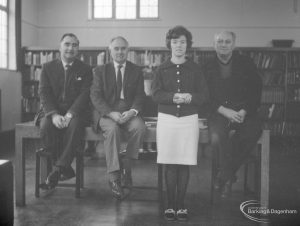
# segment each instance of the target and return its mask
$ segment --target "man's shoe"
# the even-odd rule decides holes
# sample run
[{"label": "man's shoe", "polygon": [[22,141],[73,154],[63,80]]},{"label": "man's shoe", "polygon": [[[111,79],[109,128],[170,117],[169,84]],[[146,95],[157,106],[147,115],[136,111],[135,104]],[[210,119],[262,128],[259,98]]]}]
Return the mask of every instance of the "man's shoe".
[{"label": "man's shoe", "polygon": [[68,167],[64,167],[61,171],[60,177],[59,179],[60,181],[64,181],[72,178],[75,177],[75,173],[74,169],[70,166]]},{"label": "man's shoe", "polygon": [[46,183],[42,185],[44,186],[41,186],[42,189],[47,190],[53,189],[57,186],[61,172],[60,168],[58,167],[54,167],[53,169],[48,176],[45,182]]},{"label": "man's shoe", "polygon": [[176,216],[175,211],[174,209],[166,209],[164,212],[164,218],[169,221],[173,221],[176,220]]},{"label": "man's shoe", "polygon": [[132,188],[133,182],[131,172],[130,170],[123,169],[122,172],[121,177],[121,181],[122,187],[128,188]]},{"label": "man's shoe", "polygon": [[214,185],[214,190],[217,191],[222,191],[224,184],[225,184],[223,180],[222,179],[217,177],[215,182]]},{"label": "man's shoe", "polygon": [[188,214],[187,209],[179,209],[176,214],[177,214],[177,220],[182,221],[187,221],[188,219]]},{"label": "man's shoe", "polygon": [[116,199],[121,200],[124,198],[124,194],[123,190],[121,186],[120,180],[116,180],[114,181],[109,181],[109,185],[113,195]]},{"label": "man's shoe", "polygon": [[233,182],[229,181],[227,182],[226,182],[222,189],[221,194],[221,198],[225,198],[224,199],[229,197],[231,194],[232,183]]}]

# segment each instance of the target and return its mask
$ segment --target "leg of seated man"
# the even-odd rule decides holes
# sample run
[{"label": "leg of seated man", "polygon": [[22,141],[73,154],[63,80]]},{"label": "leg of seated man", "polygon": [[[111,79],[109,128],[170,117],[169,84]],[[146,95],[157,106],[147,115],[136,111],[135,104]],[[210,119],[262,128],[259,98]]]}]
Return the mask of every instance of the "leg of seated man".
[{"label": "leg of seated man", "polygon": [[118,124],[110,118],[104,117],[102,118],[101,118],[99,123],[100,127],[103,132],[104,140],[104,149],[106,156],[107,170],[109,177],[109,185],[113,195],[116,199],[122,199],[124,198],[124,194],[123,190],[121,186],[120,169],[119,155],[120,143],[120,128]]},{"label": "leg of seated man", "polygon": [[[60,138],[62,135],[62,131],[56,128],[53,124],[51,118],[47,117],[43,117],[40,123],[41,132],[41,136],[43,145],[43,147],[46,151],[51,152],[54,160],[57,159],[61,152],[61,145],[60,145],[62,141]],[[45,190],[46,189],[50,189],[54,188],[57,184],[61,173],[59,167],[54,166],[53,170],[51,171],[46,180]]]},{"label": "leg of seated man", "polygon": [[249,156],[257,143],[262,131],[261,120],[255,117],[250,117],[252,118],[246,118],[246,120],[241,124],[237,124],[235,127],[236,131],[232,138],[232,142],[235,144],[233,149],[232,160],[228,166],[225,168],[231,169],[232,173],[233,174],[237,173],[236,172]]},{"label": "leg of seated man", "polygon": [[74,117],[70,122],[68,127],[64,129],[63,130],[63,138],[62,136],[63,144],[62,152],[61,154],[56,162],[56,165],[62,168],[63,180],[69,179],[75,176],[74,170],[72,169],[71,165],[75,155],[76,150],[78,152],[80,147],[83,147],[83,137],[84,127],[85,125],[83,120],[79,117]]},{"label": "leg of seated man", "polygon": [[230,160],[231,154],[230,156],[232,146],[230,141],[229,138],[229,132],[230,130],[228,124],[228,120],[222,116],[217,114],[213,115],[209,121],[209,129],[211,142],[211,146],[214,152],[218,153],[219,161],[219,166],[218,164],[219,170],[218,177],[221,178],[224,172],[224,169],[227,164]]},{"label": "leg of seated man", "polygon": [[123,179],[124,177],[123,185],[126,187],[130,187],[132,186],[131,167],[131,159],[137,159],[139,154],[138,152],[140,147],[141,147],[144,137],[146,129],[146,127],[144,121],[140,118],[142,117],[136,116],[138,117],[134,117],[127,122],[124,126],[126,130],[128,133],[128,142],[126,150],[126,155],[123,160]]},{"label": "leg of seated man", "polygon": [[[106,155],[107,171],[109,173],[115,172],[120,170],[119,155],[120,143],[120,128],[118,124],[114,121],[111,119],[107,117],[102,117],[104,118],[101,118],[99,123],[100,127],[103,132],[104,140],[104,150]],[[113,179],[118,179],[116,178],[110,178]]]}]

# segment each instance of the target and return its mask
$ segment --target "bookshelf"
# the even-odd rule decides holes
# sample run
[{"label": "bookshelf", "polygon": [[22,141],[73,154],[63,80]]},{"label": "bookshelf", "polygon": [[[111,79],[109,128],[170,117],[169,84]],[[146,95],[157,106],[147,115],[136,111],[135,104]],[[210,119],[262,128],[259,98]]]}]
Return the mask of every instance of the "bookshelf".
[{"label": "bookshelf", "polygon": [[[263,83],[262,104],[259,110],[259,114],[264,123],[264,129],[270,129],[272,137],[285,136],[295,136],[300,135],[300,49],[294,48],[247,47],[240,47],[235,50],[252,58],[260,73]],[[39,107],[38,86],[41,69],[42,64],[59,57],[59,51],[54,48],[29,47],[23,48],[24,64],[22,71],[23,78],[22,87],[22,121],[32,120]],[[170,53],[167,48],[159,47],[131,47],[128,56],[128,60],[142,67],[145,83],[145,90],[147,97],[145,103],[144,116],[157,116],[157,108],[151,98],[151,91],[150,89],[155,69],[169,57]],[[93,47],[83,48],[81,46],[78,58],[92,66],[100,65],[110,61],[110,57],[108,49],[104,47],[100,48]],[[193,48],[187,53],[196,63],[203,65],[210,59],[215,56],[214,48]]]}]

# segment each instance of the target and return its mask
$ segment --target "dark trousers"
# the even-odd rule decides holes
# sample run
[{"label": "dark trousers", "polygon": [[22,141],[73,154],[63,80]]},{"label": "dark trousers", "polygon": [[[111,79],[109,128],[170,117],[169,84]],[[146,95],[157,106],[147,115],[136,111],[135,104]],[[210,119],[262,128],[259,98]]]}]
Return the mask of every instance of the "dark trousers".
[{"label": "dark trousers", "polygon": [[86,124],[82,118],[78,117],[74,117],[70,122],[68,128],[58,129],[53,125],[51,117],[44,117],[41,121],[40,125],[41,129],[41,136],[44,148],[51,152],[52,152],[53,156],[55,160],[55,165],[58,166],[66,167],[70,166],[72,162],[76,152],[78,148],[83,147],[84,142],[83,141],[83,135],[85,124]]},{"label": "dark trousers", "polygon": [[[219,153],[219,167],[220,171],[218,175],[220,179],[226,182],[227,181],[233,178],[235,174],[240,167],[246,160],[255,146],[258,140],[261,135],[262,129],[261,120],[255,116],[251,117],[246,117],[243,123],[229,123],[229,120],[219,114],[214,114],[210,117],[209,124],[209,128],[211,140],[211,144],[213,151]],[[230,130],[235,130],[234,136],[229,136]]]}]

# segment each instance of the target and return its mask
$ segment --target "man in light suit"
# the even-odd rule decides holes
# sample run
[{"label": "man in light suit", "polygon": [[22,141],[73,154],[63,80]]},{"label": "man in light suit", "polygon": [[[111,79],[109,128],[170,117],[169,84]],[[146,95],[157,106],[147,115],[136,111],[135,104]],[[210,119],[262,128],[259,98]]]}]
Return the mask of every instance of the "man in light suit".
[{"label": "man in light suit", "polygon": [[[109,46],[110,53],[113,60],[114,61],[105,65],[99,66],[94,69],[94,79],[91,88],[91,100],[94,107],[93,116],[94,125],[97,132],[100,128],[104,135],[104,148],[106,156],[107,168],[109,176],[109,183],[113,196],[118,199],[124,199],[124,192],[121,186],[132,187],[131,166],[131,160],[138,158],[138,150],[142,143],[146,127],[144,122],[139,115],[142,109],[143,102],[145,97],[144,86],[144,81],[141,69],[136,65],[127,61],[128,49],[128,41],[123,37],[118,36],[112,39]],[[121,130],[125,130],[128,134],[128,142],[126,150],[126,155],[121,162],[119,158],[120,144],[120,134]]]},{"label": "man in light suit", "polygon": [[78,54],[79,44],[78,38],[73,33],[67,33],[62,36],[60,43],[60,58],[44,64],[42,69],[39,89],[39,93],[44,115],[40,123],[43,145],[45,150],[52,153],[56,160],[53,169],[48,176],[44,188],[49,189],[54,188],[57,184],[59,180],[65,180],[74,177],[75,173],[71,166],[75,152],[82,143],[83,131],[87,121],[89,104],[89,97],[90,87],[92,80],[92,72],[91,67],[85,64],[76,58]]}]

